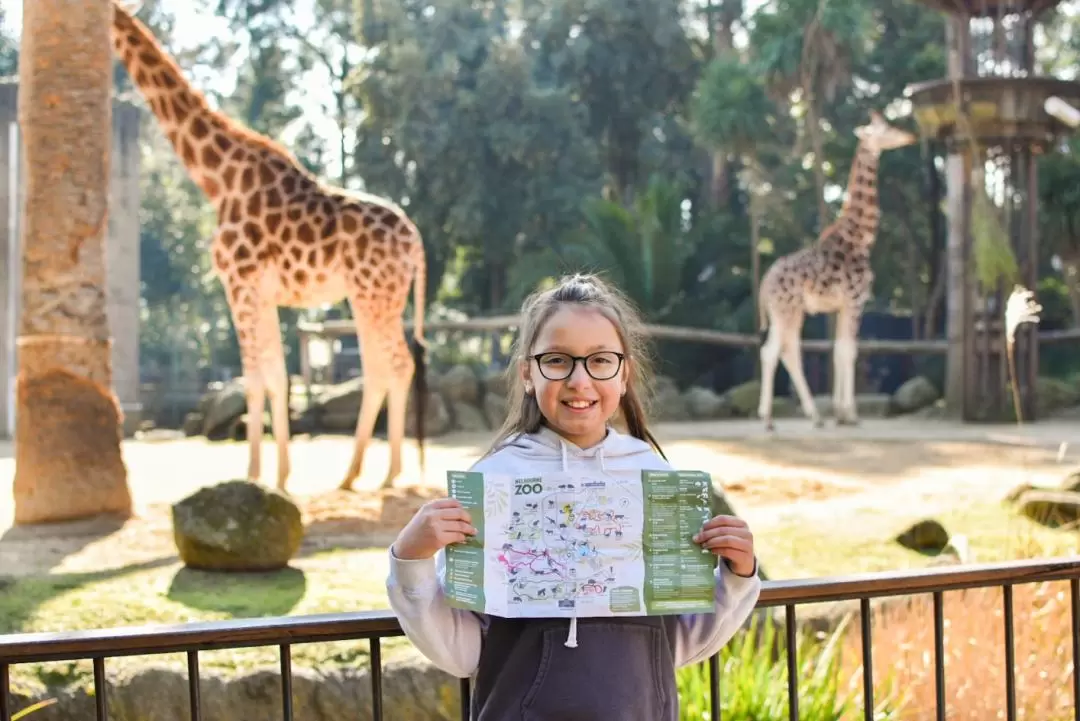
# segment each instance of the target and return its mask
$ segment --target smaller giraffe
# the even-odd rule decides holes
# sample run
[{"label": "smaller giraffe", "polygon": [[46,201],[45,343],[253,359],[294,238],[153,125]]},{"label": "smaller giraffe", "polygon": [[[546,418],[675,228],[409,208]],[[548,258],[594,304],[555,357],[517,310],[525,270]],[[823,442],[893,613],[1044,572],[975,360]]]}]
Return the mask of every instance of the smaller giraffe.
[{"label": "smaller giraffe", "polygon": [[823,424],[804,375],[801,354],[801,331],[806,314],[837,313],[833,355],[834,367],[833,408],[838,425],[858,423],[854,390],[858,332],[863,310],[871,295],[873,276],[870,263],[871,248],[876,238],[880,213],[878,202],[877,177],[881,152],[916,143],[916,136],[891,125],[875,110],[869,124],[856,128],[855,133],[859,140],[849,178],[846,197],[837,220],[822,231],[814,245],[779,258],[763,276],[759,292],[759,318],[762,332],[769,331],[760,351],[762,377],[758,412],[769,431],[774,428],[772,414],[775,374],[778,360],[782,360],[796,390],[803,412],[818,428]]}]

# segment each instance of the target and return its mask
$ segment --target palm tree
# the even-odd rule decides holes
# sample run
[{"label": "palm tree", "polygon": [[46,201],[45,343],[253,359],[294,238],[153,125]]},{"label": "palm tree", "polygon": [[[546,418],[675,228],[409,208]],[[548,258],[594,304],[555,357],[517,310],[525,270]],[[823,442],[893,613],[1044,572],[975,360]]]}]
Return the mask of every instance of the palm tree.
[{"label": "palm tree", "polygon": [[813,162],[819,231],[828,224],[825,200],[824,143],[822,124],[826,104],[833,101],[840,89],[851,81],[853,68],[872,37],[873,9],[861,0],[779,0],[755,15],[750,44],[756,65],[763,75],[769,92],[778,102],[791,105],[792,113],[802,118],[803,133],[810,142]]},{"label": "palm tree", "polygon": [[20,70],[19,117],[25,151],[22,306],[18,353],[14,498],[17,524],[80,518],[104,513],[131,514],[131,499],[121,452],[120,410],[111,388],[110,338],[106,310],[104,241],[107,230],[111,132],[112,56],[110,34],[113,5],[105,0],[35,0],[24,4]]},{"label": "palm tree", "polygon": [[645,190],[636,194],[626,206],[614,199],[592,198],[584,202],[580,226],[555,246],[548,246],[530,253],[524,261],[514,264],[509,283],[515,296],[521,296],[551,277],[582,270],[601,272],[629,296],[650,322],[671,323],[685,297],[685,281],[687,263],[700,241],[703,230],[685,227],[683,207],[684,194],[678,184],[654,175]]}]

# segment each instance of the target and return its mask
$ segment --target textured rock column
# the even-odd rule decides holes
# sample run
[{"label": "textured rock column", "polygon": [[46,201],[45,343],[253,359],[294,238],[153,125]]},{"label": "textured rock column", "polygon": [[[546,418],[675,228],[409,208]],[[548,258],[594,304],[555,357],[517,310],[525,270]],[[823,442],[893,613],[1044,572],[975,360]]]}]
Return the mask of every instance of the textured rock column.
[{"label": "textured rock column", "polygon": [[18,115],[23,138],[26,199],[22,237],[22,305],[19,334],[16,427],[15,522],[29,523],[81,518],[104,513],[131,514],[131,499],[121,452],[119,405],[111,389],[111,347],[106,306],[105,240],[108,230],[112,102],[111,3],[94,0],[38,0],[24,5]]}]

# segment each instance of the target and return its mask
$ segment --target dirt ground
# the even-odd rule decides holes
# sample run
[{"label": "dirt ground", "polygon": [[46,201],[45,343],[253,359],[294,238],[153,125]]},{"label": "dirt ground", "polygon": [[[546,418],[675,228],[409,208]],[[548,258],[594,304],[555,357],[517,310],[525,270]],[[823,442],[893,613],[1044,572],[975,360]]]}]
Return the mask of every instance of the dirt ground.
[{"label": "dirt ground", "polygon": [[[1022,482],[1051,486],[1080,461],[1080,433],[1074,424],[1038,424],[1021,428],[1010,426],[962,426],[940,421],[866,421],[855,429],[815,428],[791,420],[774,435],[765,434],[755,423],[736,422],[661,424],[655,431],[674,466],[707,470],[730,497],[738,512],[764,533],[773,524],[796,518],[833,519],[843,508],[886,507],[894,503],[926,505],[927,511],[1003,493]],[[10,444],[0,446],[0,575],[91,572],[138,563],[176,560],[168,506],[203,486],[245,475],[248,449],[243,443],[208,443],[200,439],[154,440],[126,441],[124,451],[137,515],[125,522],[103,519],[30,527],[12,527],[14,462]],[[301,506],[307,527],[305,542],[309,549],[385,547],[421,503],[441,494],[446,470],[466,468],[486,446],[490,434],[454,434],[429,441],[426,472],[421,478],[414,442],[408,441],[404,453],[405,472],[398,487],[382,493],[377,490],[388,461],[388,445],[377,439],[368,451],[364,473],[351,494],[335,490],[351,455],[351,440],[344,437],[297,438],[292,441],[290,491]],[[274,483],[276,469],[274,442],[267,440],[262,449],[264,481]]]}]

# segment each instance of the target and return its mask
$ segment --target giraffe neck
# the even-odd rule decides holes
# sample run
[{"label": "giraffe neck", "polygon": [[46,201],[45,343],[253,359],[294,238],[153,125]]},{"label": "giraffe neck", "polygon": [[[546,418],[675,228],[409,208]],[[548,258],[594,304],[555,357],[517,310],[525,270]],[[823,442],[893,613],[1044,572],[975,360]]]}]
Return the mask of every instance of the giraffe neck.
[{"label": "giraffe neck", "polygon": [[846,196],[839,215],[838,224],[842,227],[857,241],[868,244],[872,243],[876,235],[880,214],[878,201],[877,180],[880,154],[859,143],[849,176]]},{"label": "giraffe neck", "polygon": [[[148,28],[124,9],[118,2],[113,2],[114,18],[112,30],[114,50],[134,83],[147,102],[164,133],[174,148],[192,179],[212,202],[221,201],[234,187],[241,189],[237,178],[250,176],[266,183],[279,173],[291,170],[309,182],[315,182],[288,150],[276,142],[245,127],[210,107],[204,95],[191,85],[176,62],[161,46]],[[245,182],[248,191],[254,182]]]}]

